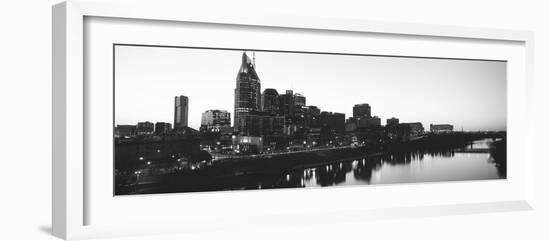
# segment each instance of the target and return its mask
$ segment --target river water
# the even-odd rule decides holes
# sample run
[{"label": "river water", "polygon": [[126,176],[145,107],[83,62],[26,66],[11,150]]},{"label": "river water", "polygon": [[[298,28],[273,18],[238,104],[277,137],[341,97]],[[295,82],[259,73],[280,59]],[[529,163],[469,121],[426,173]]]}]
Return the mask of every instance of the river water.
[{"label": "river water", "polygon": [[488,149],[489,145],[493,140],[487,139],[477,141],[462,148],[427,152],[421,151],[396,154],[389,154],[376,157],[361,158],[354,160],[337,162],[312,168],[294,170],[285,174],[272,182],[259,183],[258,188],[299,187],[311,187],[341,185],[388,184],[401,183],[456,181],[498,179],[505,178],[505,174],[499,172]]}]

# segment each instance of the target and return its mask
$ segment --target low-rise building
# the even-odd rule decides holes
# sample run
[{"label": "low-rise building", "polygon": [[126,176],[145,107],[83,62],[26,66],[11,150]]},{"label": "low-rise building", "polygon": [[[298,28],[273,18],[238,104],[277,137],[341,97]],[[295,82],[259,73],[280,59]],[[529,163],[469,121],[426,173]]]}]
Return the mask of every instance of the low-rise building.
[{"label": "low-rise building", "polygon": [[208,110],[204,112],[203,111],[201,118],[201,125],[205,126],[209,129],[224,127],[227,127],[231,125],[231,116],[229,112],[225,110]]},{"label": "low-rise building", "polygon": [[155,132],[154,130],[155,135],[162,135],[168,133],[172,128],[172,127],[171,123],[161,122],[157,122],[155,125]]},{"label": "low-rise building", "polygon": [[124,138],[135,137],[137,134],[137,129],[135,125],[117,125],[115,128],[115,137],[118,138]]},{"label": "low-rise building", "polygon": [[231,138],[233,138],[233,147],[235,152],[245,154],[254,154],[258,153],[263,150],[263,138],[258,136],[249,136],[235,135]]},{"label": "low-rise building", "polygon": [[435,133],[448,133],[453,131],[453,125],[447,124],[430,124],[430,132]]},{"label": "low-rise building", "polygon": [[400,130],[400,135],[406,137],[416,136],[424,134],[424,128],[421,122],[415,122],[413,123],[401,123],[399,124]]},{"label": "low-rise building", "polygon": [[144,122],[138,122],[137,127],[137,135],[150,135],[154,133],[154,124],[151,122],[148,121]]},{"label": "low-rise building", "polygon": [[387,119],[386,120],[386,126],[398,125],[399,123],[399,119],[394,117],[391,118]]}]

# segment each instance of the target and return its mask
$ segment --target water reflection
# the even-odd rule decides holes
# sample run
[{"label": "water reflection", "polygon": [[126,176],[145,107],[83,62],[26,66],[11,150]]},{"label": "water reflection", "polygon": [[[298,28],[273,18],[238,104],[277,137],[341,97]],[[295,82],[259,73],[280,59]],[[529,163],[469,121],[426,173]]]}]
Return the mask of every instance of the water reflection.
[{"label": "water reflection", "polygon": [[356,163],[355,167],[353,170],[353,177],[358,180],[366,181],[369,184],[372,177],[373,170],[376,170],[380,168],[382,164],[382,159],[377,159],[373,158],[366,160],[368,159],[362,158],[364,159],[354,161],[354,163]]},{"label": "water reflection", "polygon": [[[276,187],[304,187],[363,184],[376,184],[445,181],[470,180],[495,179],[506,177],[506,162],[498,161],[489,152],[489,147],[493,140],[483,140],[470,144],[464,148],[440,150],[426,150],[410,152],[404,152],[352,160],[339,161],[315,167],[296,169],[289,172],[269,186]],[[269,183],[269,179],[264,182]]]}]

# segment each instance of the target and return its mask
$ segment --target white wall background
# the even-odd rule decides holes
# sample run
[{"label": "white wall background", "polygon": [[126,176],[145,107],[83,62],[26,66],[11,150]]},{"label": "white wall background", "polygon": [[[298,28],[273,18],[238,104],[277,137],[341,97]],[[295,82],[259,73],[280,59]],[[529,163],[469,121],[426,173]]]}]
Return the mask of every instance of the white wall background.
[{"label": "white wall background", "polygon": [[[125,238],[116,240],[286,240],[363,240],[367,239],[394,240],[549,240],[550,206],[550,179],[545,171],[550,167],[549,159],[544,151],[550,143],[547,123],[549,119],[550,88],[548,68],[550,55],[550,16],[547,1],[458,0],[446,1],[431,0],[369,1],[340,0],[336,1],[243,1],[239,0],[221,1],[215,4],[209,2],[199,3],[190,2],[190,6],[203,7],[214,14],[218,11],[255,11],[307,16],[356,18],[360,19],[517,29],[535,30],[536,126],[538,132],[536,149],[539,162],[537,169],[537,199],[535,211],[380,221],[360,223],[346,223],[327,226],[304,225],[299,227],[258,230],[227,230],[217,233],[199,233],[175,236]],[[0,142],[0,240],[57,240],[50,234],[51,222],[51,23],[51,5],[58,2],[49,0],[21,0],[2,3],[0,9],[0,104]]]}]

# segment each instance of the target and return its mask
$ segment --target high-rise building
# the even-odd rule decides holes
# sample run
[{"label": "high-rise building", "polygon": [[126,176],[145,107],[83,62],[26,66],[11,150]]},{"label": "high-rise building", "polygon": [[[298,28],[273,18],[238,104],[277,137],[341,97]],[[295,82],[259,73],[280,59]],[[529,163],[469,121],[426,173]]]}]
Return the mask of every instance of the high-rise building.
[{"label": "high-rise building", "polygon": [[280,107],[279,109],[280,113],[278,114],[283,115],[286,116],[284,117],[290,118],[294,117],[295,107],[295,102],[294,95],[292,90],[286,90],[285,94],[280,95],[279,98],[279,103]]},{"label": "high-rise building", "polygon": [[234,109],[234,126],[238,131],[238,124],[242,118],[252,111],[259,111],[261,108],[261,89],[260,80],[256,72],[255,67],[255,63],[247,56],[245,51],[242,56],[242,60],[241,65],[238,72],[236,80],[235,96]]},{"label": "high-rise building", "polygon": [[187,96],[180,95],[182,96],[177,96],[175,97],[174,114],[174,128],[180,128],[187,127],[188,125],[188,107],[189,103],[188,98]]},{"label": "high-rise building", "polygon": [[371,117],[371,108],[369,104],[363,103],[365,104],[358,104],[354,105],[353,110],[353,117],[356,118],[366,117],[369,118]]},{"label": "high-rise building", "polygon": [[262,98],[262,111],[267,112],[273,114],[277,114],[279,109],[279,96],[278,91],[274,89],[268,88],[263,91]]},{"label": "high-rise building", "polygon": [[270,115],[269,113],[265,112],[255,111],[253,111],[242,117],[239,125],[239,129],[242,135],[249,136],[257,136],[264,137],[267,135],[272,135],[281,134],[285,126],[285,121],[283,116]]},{"label": "high-rise building", "polygon": [[202,115],[201,121],[201,125],[206,126],[209,128],[216,127],[226,127],[231,125],[231,121],[230,114],[228,111],[222,110],[206,110]]},{"label": "high-rise building", "polygon": [[160,135],[168,133],[171,130],[172,126],[170,123],[162,122],[157,122],[155,125],[155,129],[154,133],[157,135]]},{"label": "high-rise building", "polygon": [[279,98],[279,105],[280,113],[281,115],[285,115],[287,117],[294,117],[296,113],[295,112],[301,108],[306,106],[306,97],[303,95],[298,93],[294,93],[293,90],[286,90],[285,94],[280,95]]}]

